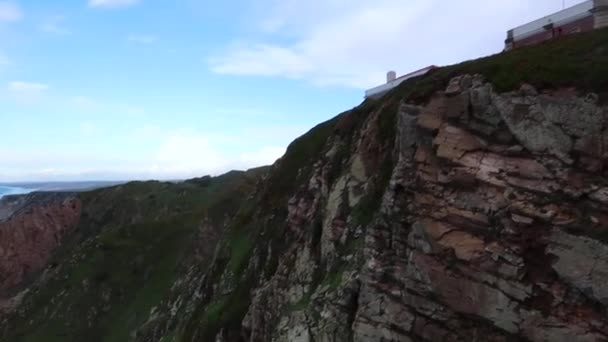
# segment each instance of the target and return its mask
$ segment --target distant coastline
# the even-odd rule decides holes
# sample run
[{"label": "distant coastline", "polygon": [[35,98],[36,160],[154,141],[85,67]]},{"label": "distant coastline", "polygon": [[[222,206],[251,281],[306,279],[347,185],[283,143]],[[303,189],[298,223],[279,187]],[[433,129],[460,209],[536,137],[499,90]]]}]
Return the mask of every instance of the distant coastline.
[{"label": "distant coastline", "polygon": [[125,181],[81,181],[77,182],[34,182],[12,183],[0,183],[0,198],[9,195],[13,195],[26,194],[37,191],[48,192],[79,192],[92,190],[105,187],[109,187],[126,183]]},{"label": "distant coastline", "polygon": [[10,186],[0,185],[0,198],[1,198],[8,195],[13,195],[26,194],[37,190],[34,188],[26,188],[22,187]]}]

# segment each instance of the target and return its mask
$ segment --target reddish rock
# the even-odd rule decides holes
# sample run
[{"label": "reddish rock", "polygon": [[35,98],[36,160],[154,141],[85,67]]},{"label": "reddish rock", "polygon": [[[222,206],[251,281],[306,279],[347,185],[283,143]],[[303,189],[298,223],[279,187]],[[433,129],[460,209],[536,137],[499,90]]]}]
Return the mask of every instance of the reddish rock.
[{"label": "reddish rock", "polygon": [[476,150],[481,148],[485,145],[482,140],[463,130],[454,126],[444,125],[440,130],[434,141],[434,145],[438,145],[438,149],[437,153],[438,157],[447,158],[447,159],[456,160],[462,157],[467,152]]},{"label": "reddish rock", "polygon": [[444,117],[450,119],[454,119],[458,118],[465,117],[468,112],[469,104],[469,94],[465,92],[460,94],[452,97],[445,98],[445,108]]},{"label": "reddish rock", "polygon": [[[81,201],[71,196],[65,196],[50,194],[34,194],[28,196],[25,203],[22,207],[0,223],[0,280],[0,296],[6,291],[20,285],[27,276],[38,271],[45,267],[54,250],[61,244],[63,238],[74,229],[79,220],[81,212]],[[44,199],[45,195],[51,199]]]},{"label": "reddish rock", "polygon": [[538,95],[538,91],[531,85],[529,84],[523,84],[520,88],[520,93],[525,96],[534,96]]},{"label": "reddish rock", "polygon": [[457,258],[462,260],[469,261],[482,255],[485,249],[485,244],[482,240],[471,234],[461,231],[451,231],[439,239],[438,243],[444,247],[453,249]]},{"label": "reddish rock", "polygon": [[429,103],[424,109],[418,117],[418,124],[419,126],[429,130],[434,130],[439,129],[443,121],[442,118],[446,110],[445,103],[445,98],[442,96],[436,96],[431,99]]}]

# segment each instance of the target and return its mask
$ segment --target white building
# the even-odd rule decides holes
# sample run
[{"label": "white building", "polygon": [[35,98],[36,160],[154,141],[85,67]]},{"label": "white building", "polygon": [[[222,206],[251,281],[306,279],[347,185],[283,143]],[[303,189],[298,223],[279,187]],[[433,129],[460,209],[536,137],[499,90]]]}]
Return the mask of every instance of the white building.
[{"label": "white building", "polygon": [[365,98],[377,98],[382,96],[392,89],[396,87],[406,80],[419,76],[427,74],[429,71],[439,68],[433,65],[399,77],[396,77],[396,71],[389,71],[387,74],[387,81],[386,83],[370,89],[365,92]]},{"label": "white building", "polygon": [[570,34],[590,31],[608,26],[608,0],[589,0],[544,17],[522,25],[512,29],[507,32],[507,38],[505,42],[505,50],[510,50],[515,48],[537,44],[549,40]]}]

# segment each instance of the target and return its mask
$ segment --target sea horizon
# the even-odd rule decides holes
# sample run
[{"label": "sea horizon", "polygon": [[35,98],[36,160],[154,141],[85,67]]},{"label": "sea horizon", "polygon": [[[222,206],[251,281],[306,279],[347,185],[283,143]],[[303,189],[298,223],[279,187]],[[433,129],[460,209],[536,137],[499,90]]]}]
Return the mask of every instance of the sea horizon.
[{"label": "sea horizon", "polygon": [[9,195],[20,195],[38,191],[43,192],[79,192],[114,186],[126,183],[128,181],[46,181],[41,181],[37,182],[0,182],[0,198]]},{"label": "sea horizon", "polygon": [[16,195],[27,194],[31,192],[36,191],[36,190],[37,189],[12,186],[4,185],[0,185],[0,199],[8,195]]}]

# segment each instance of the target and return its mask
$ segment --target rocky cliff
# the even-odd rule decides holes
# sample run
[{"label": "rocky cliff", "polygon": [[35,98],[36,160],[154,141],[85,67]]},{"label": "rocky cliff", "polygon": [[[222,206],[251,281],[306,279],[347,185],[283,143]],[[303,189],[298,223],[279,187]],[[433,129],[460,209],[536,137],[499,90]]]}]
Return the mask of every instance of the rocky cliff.
[{"label": "rocky cliff", "polygon": [[[0,315],[0,340],[8,341],[125,341],[138,326],[146,322],[150,310],[161,303],[178,275],[192,265],[203,267],[212,254],[225,223],[238,208],[265,169],[246,172],[232,172],[219,177],[205,177],[180,183],[139,182],[72,195],[46,194],[31,196],[16,196],[2,206],[7,214],[12,213],[8,220],[0,224],[0,234],[12,233],[15,238],[0,241],[1,246],[8,245],[11,254],[1,260],[12,267],[2,269],[6,283],[11,280],[12,290],[6,292],[4,313]],[[17,283],[26,270],[30,281]]]},{"label": "rocky cliff", "polygon": [[0,203],[1,210],[0,215],[0,311],[7,310],[17,304],[11,292],[29,277],[42,269],[47,263],[55,249],[61,244],[63,237],[71,232],[79,221],[81,208],[80,201],[70,194],[50,194],[39,193],[23,196],[11,196],[3,198]]},{"label": "rocky cliff", "polygon": [[[593,93],[581,97],[559,90],[540,93],[528,84],[516,92],[496,93],[481,75],[465,75],[453,79],[445,91],[435,93],[424,106],[401,102],[395,110],[382,103],[373,104],[360,123],[351,123],[356,112],[347,113],[331,126],[339,132],[329,137],[308,172],[301,172],[302,186],[285,194],[286,207],[269,204],[269,192],[260,195],[260,205],[248,220],[232,228],[253,242],[245,253],[234,240],[225,249],[231,255],[217,256],[216,264],[233,266],[213,269],[203,284],[202,308],[183,329],[182,339],[196,341],[456,341],[464,340],[599,341],[608,339],[608,323],[606,312],[608,301],[608,216],[608,186],[602,172],[605,166],[608,113]],[[339,133],[342,125],[359,125],[348,151]],[[242,252],[248,256],[234,266],[234,259]],[[275,168],[276,175],[287,160],[282,160]]]},{"label": "rocky cliff", "polygon": [[605,173],[608,157],[608,48],[608,31],[600,31],[449,67],[407,82],[380,99],[370,100],[312,129],[289,146],[285,155],[267,171],[225,179],[201,179],[177,188],[169,185],[92,193],[82,197],[82,218],[76,231],[85,233],[55,256],[61,265],[33,286],[19,307],[0,324],[3,338],[8,341],[231,341],[608,341],[608,181]]},{"label": "rocky cliff", "polygon": [[187,284],[136,333],[141,341],[598,341],[608,340],[607,301],[607,184],[605,178],[607,123],[604,89],[608,86],[597,66],[607,61],[608,33],[603,32],[461,64],[409,82],[377,101],[371,100],[311,130],[293,143],[225,232],[209,269],[183,279]]}]

